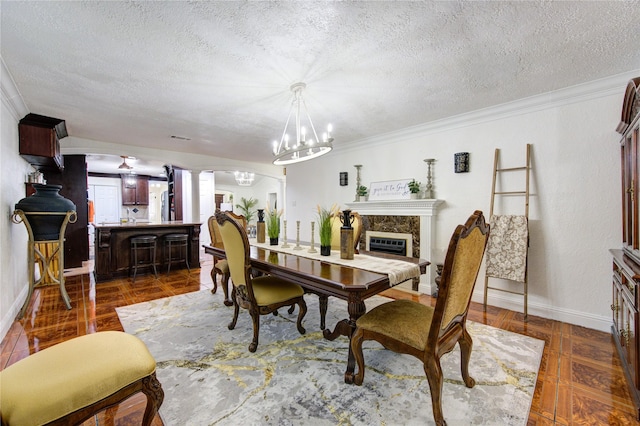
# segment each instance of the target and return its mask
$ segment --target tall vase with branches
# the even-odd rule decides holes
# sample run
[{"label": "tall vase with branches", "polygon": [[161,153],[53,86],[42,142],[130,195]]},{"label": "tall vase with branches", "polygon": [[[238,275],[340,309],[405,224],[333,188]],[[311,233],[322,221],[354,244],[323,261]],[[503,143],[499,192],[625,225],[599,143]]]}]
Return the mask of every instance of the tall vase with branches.
[{"label": "tall vase with branches", "polygon": [[339,208],[336,203],[329,209],[319,206],[318,204],[317,208],[321,250],[321,255],[330,255],[331,249],[331,242],[332,230],[331,217],[339,215]]}]

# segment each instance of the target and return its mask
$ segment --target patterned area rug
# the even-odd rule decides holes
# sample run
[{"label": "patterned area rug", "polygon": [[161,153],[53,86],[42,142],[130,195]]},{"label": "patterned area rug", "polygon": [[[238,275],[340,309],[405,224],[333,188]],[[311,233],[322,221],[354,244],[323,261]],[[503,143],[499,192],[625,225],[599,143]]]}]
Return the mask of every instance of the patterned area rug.
[{"label": "patterned area rug", "polygon": [[[166,394],[160,413],[165,425],[346,425],[415,425],[434,424],[428,383],[421,364],[416,358],[387,351],[375,342],[366,342],[364,354],[367,367],[362,387],[344,384],[348,342],[343,336],[332,342],[324,339],[319,329],[318,298],[312,295],[304,296],[309,309],[303,323],[308,333],[300,336],[295,326],[297,311],[290,315],[283,309],[278,316],[262,316],[258,349],[254,354],[247,351],[253,333],[249,313],[241,309],[236,329],[228,330],[227,325],[232,318],[233,308],[223,306],[221,292],[213,295],[206,290],[118,308],[117,312],[126,332],[136,335],[146,343],[158,364],[157,374]],[[477,380],[472,390],[465,387],[460,374],[459,346],[443,358],[442,365],[445,379],[443,393],[443,412],[449,425],[525,425],[527,420],[544,345],[543,341],[475,323],[468,323],[468,329],[474,340],[469,373]],[[347,315],[346,302],[330,297],[326,324],[331,328]],[[375,297],[367,300],[368,309],[389,299]]]}]

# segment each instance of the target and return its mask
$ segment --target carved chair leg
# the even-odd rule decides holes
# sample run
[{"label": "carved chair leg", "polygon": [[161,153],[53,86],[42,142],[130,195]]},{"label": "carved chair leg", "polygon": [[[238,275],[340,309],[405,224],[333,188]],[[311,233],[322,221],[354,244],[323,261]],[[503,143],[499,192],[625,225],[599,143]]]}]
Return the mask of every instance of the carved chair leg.
[{"label": "carved chair leg", "polygon": [[215,267],[213,267],[211,271],[211,276],[213,284],[213,287],[211,291],[212,294],[215,294],[217,290],[217,272]]},{"label": "carved chair leg", "polygon": [[234,312],[232,320],[229,324],[228,327],[229,330],[233,330],[235,328],[237,321],[240,307],[236,300],[235,287],[232,291],[232,296],[234,308]]},{"label": "carved chair leg", "polygon": [[[223,289],[224,295],[224,302],[225,306],[231,306],[234,304],[233,300],[230,300],[228,294],[230,282],[231,278],[229,273],[224,273],[222,277],[222,280],[221,285]],[[232,293],[232,298],[234,297]]]},{"label": "carved chair leg", "polygon": [[320,322],[320,327],[323,331],[326,327],[326,314],[328,307],[328,296],[324,295],[319,295],[319,300]]},{"label": "carved chair leg", "polygon": [[466,386],[470,388],[474,387],[476,381],[469,375],[469,365],[473,342],[471,337],[467,331],[465,326],[463,329],[463,334],[459,341],[461,352],[461,373]]},{"label": "carved chair leg", "polygon": [[155,371],[154,373],[143,380],[142,387],[142,392],[147,396],[147,402],[142,423],[143,426],[151,426],[153,419],[157,413],[164,399],[164,393],[160,383],[157,379]]},{"label": "carved chair leg", "polygon": [[353,384],[360,386],[363,383],[365,370],[365,365],[363,353],[362,349],[363,337],[363,332],[356,328],[356,332],[352,335],[350,344],[351,346],[351,350],[354,356],[357,366],[357,371],[353,377]]},{"label": "carved chair leg", "polygon": [[429,356],[424,365],[424,370],[428,380],[431,394],[433,415],[436,425],[441,426],[447,425],[445,420],[444,420],[441,401],[443,382],[442,370],[438,359]]},{"label": "carved chair leg", "polygon": [[259,339],[260,319],[260,314],[250,309],[250,314],[252,319],[253,325],[253,339],[249,347],[249,352],[255,352],[257,348]]},{"label": "carved chair leg", "polygon": [[[306,332],[305,328],[302,325],[302,321],[307,311],[307,307],[303,297],[301,296],[299,299],[297,303],[299,307],[299,312],[297,320],[297,328],[300,334],[305,334]],[[291,305],[294,306],[296,305]]]}]

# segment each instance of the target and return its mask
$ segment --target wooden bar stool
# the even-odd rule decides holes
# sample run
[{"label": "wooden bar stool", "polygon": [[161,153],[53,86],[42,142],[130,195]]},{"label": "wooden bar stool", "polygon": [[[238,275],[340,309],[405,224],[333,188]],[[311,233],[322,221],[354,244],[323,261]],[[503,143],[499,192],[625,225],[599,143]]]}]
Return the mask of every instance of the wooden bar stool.
[{"label": "wooden bar stool", "polygon": [[[169,234],[164,237],[164,244],[166,252],[167,272],[168,274],[170,271],[171,263],[184,262],[188,270],[190,271],[188,260],[188,234]],[[173,249],[177,249],[179,255],[177,258],[173,258]]]},{"label": "wooden bar stool", "polygon": [[163,401],[164,393],[155,373],[156,362],[143,342],[135,336],[116,331],[105,331],[78,337],[53,346],[24,358],[0,372],[0,390],[1,422],[3,426],[60,425],[80,424],[95,414],[140,392],[146,394],[147,400],[142,425],[149,426]]},{"label": "wooden bar stool", "polygon": [[[130,274],[133,266],[133,282],[135,282],[138,267],[144,267],[151,266],[153,269],[155,277],[157,278],[156,261],[156,243],[157,237],[152,235],[146,236],[131,237],[131,251],[133,259],[130,268]],[[143,257],[139,256],[139,252],[147,253],[147,256]]]}]

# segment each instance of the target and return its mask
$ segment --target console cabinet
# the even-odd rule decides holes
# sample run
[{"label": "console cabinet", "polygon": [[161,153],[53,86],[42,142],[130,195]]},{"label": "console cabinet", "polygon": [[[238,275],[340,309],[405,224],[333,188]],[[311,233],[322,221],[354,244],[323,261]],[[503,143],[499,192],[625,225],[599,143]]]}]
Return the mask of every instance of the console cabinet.
[{"label": "console cabinet", "polygon": [[640,348],[637,332],[640,327],[639,317],[640,301],[639,287],[640,283],[640,225],[639,220],[640,190],[638,145],[640,141],[640,76],[628,82],[623,103],[621,120],[616,130],[623,136],[620,143],[621,167],[622,242],[622,249],[611,250],[613,257],[612,290],[612,300],[611,307],[613,323],[612,334],[618,350],[636,408],[636,417],[640,421]]}]

